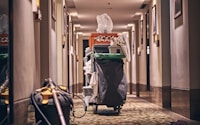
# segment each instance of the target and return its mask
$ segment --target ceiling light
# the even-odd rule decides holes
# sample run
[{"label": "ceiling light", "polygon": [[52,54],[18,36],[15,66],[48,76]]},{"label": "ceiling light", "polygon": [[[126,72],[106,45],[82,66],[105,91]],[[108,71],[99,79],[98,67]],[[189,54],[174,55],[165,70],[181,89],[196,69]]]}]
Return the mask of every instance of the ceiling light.
[{"label": "ceiling light", "polygon": [[79,24],[74,24],[74,27],[80,28],[82,26]]},{"label": "ceiling light", "polygon": [[70,15],[73,16],[78,16],[77,12],[71,12]]},{"label": "ceiling light", "polygon": [[133,25],[135,24],[129,24],[126,26],[131,27],[135,26]]},{"label": "ceiling light", "polygon": [[83,36],[87,36],[86,37],[91,35],[91,33],[83,33]]},{"label": "ceiling light", "polygon": [[78,35],[82,35],[84,33],[82,32],[77,32]]},{"label": "ceiling light", "polygon": [[138,16],[143,14],[141,12],[137,12],[132,16]]}]

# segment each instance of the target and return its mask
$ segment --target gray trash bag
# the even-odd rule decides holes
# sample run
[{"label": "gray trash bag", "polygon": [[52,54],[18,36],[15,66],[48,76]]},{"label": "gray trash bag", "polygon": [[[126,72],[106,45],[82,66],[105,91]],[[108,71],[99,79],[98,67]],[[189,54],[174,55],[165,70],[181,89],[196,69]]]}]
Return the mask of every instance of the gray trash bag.
[{"label": "gray trash bag", "polygon": [[100,15],[97,15],[96,19],[97,19],[98,26],[97,31],[97,33],[111,33],[113,28],[113,23],[111,18],[105,13]]},{"label": "gray trash bag", "polygon": [[121,60],[102,60],[96,59],[95,64],[96,69],[98,73],[98,90],[99,98],[100,102],[107,105],[108,106],[118,106],[124,103],[126,99],[127,87],[127,82],[124,71],[123,70],[123,61]]},{"label": "gray trash bag", "polygon": [[121,80],[117,90],[120,95],[124,101],[126,100],[126,96],[128,88],[127,83],[127,81],[125,73],[123,73],[123,76]]}]

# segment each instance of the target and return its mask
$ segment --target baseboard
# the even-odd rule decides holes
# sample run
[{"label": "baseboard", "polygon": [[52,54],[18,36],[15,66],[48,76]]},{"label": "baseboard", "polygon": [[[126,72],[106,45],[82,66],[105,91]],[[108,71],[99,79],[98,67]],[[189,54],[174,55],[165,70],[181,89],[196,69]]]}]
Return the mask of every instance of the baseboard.
[{"label": "baseboard", "polygon": [[172,111],[184,116],[188,118],[193,120],[197,120],[200,121],[200,106],[199,108],[200,102],[200,89],[183,90],[176,89],[172,89]]},{"label": "baseboard", "polygon": [[155,104],[160,106],[164,108],[171,109],[171,86],[155,87],[151,86],[149,91],[147,85],[137,83],[132,85],[133,87],[133,91],[135,92],[136,96],[144,99]]},{"label": "baseboard", "polygon": [[14,109],[13,107],[14,111],[14,124],[12,125],[27,125],[28,123],[27,124],[28,120],[27,122],[28,116],[28,106],[30,103],[30,98],[28,98],[18,101],[14,102]]}]

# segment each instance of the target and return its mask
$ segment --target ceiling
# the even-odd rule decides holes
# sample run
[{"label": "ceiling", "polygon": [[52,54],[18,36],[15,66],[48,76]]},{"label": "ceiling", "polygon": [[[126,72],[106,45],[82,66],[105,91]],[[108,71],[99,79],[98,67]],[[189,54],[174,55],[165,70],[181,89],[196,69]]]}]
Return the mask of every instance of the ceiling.
[{"label": "ceiling", "polygon": [[[144,8],[140,8],[144,5],[148,5],[150,1],[151,0],[66,0],[68,11],[72,16],[72,20],[75,25],[79,27],[75,29],[79,32],[87,33],[96,32],[97,26],[98,26],[96,17],[101,14],[106,13],[111,17],[113,24],[113,28],[112,32],[122,32],[127,31],[127,28],[128,24],[133,24],[134,16],[135,14],[140,13],[144,11]],[[146,7],[148,6],[143,6]]]}]

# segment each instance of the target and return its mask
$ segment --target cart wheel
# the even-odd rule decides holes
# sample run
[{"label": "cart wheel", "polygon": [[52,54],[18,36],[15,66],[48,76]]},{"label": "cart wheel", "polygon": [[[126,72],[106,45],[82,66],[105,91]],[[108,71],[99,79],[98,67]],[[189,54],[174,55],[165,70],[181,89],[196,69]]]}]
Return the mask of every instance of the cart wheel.
[{"label": "cart wheel", "polygon": [[121,106],[115,106],[114,109],[115,112],[116,110],[119,115],[121,108]]},{"label": "cart wheel", "polygon": [[118,106],[117,109],[117,113],[120,114],[121,108],[121,106]]},{"label": "cart wheel", "polygon": [[113,108],[115,112],[117,110],[117,106],[115,106]]},{"label": "cart wheel", "polygon": [[99,105],[93,105],[93,113],[96,114],[97,114],[98,106]]},{"label": "cart wheel", "polygon": [[85,103],[84,106],[84,110],[87,111],[87,107]]}]

